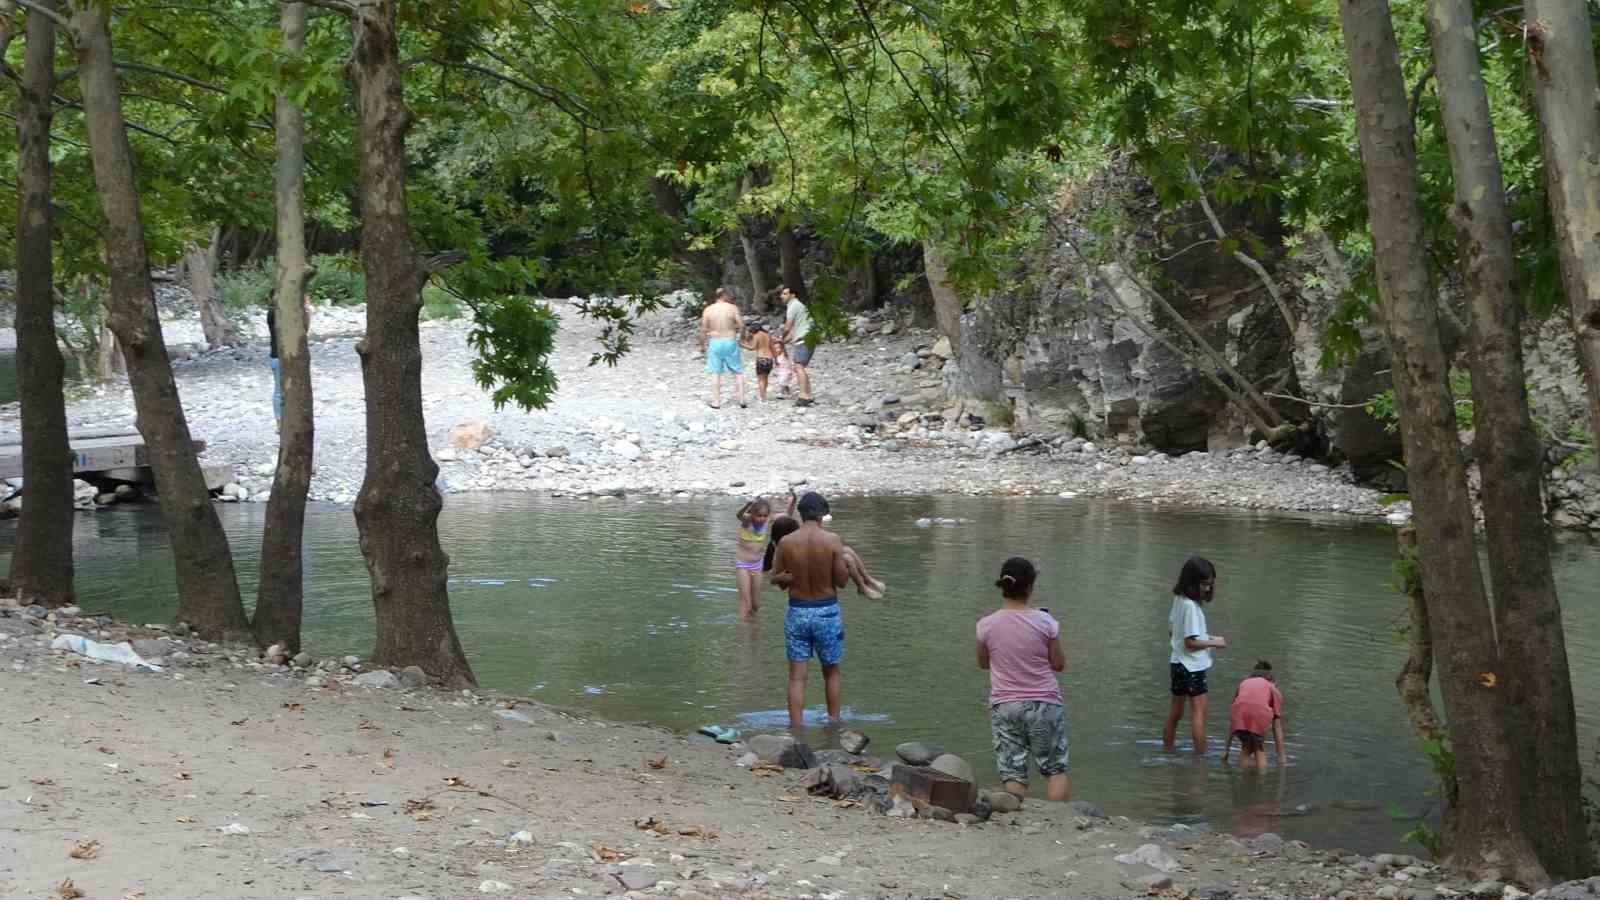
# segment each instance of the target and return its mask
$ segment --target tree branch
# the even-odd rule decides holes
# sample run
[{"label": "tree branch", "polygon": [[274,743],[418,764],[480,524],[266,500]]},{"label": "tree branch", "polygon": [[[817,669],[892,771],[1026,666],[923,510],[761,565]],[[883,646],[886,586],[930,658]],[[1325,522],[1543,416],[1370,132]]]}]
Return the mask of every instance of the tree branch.
[{"label": "tree branch", "polygon": [[12,0],[17,4],[33,12],[44,15],[52,20],[59,27],[71,33],[71,26],[69,20],[61,15],[56,11],[31,0]]},{"label": "tree branch", "polygon": [[[1234,250],[1232,254],[1233,258],[1254,272],[1276,305],[1286,324],[1291,338],[1298,333],[1296,318],[1274,281],[1260,263],[1249,255],[1239,250]],[[1222,241],[1226,239],[1227,233],[1210,205],[1204,186],[1192,163],[1186,163],[1187,174],[1198,191],[1200,205],[1218,240]]]}]

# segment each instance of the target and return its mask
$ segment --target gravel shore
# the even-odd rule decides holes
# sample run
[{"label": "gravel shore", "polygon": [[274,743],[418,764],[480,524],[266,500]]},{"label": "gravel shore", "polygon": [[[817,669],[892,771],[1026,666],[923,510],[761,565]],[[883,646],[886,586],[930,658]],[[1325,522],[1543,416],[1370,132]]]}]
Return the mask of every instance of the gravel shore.
[{"label": "gravel shore", "polygon": [[[599,328],[565,302],[556,302],[562,328],[552,363],[561,384],[550,408],[532,413],[493,407],[489,394],[473,383],[466,322],[427,322],[423,327],[425,413],[445,492],[489,490],[566,494],[780,493],[794,483],[837,494],[1069,494],[1187,505],[1384,515],[1379,493],[1354,485],[1345,471],[1255,448],[1174,458],[1128,446],[1100,446],[1062,435],[1014,436],[998,426],[975,426],[966,416],[987,410],[952,408],[944,401],[933,333],[861,319],[869,334],[820,347],[812,368],[817,404],[804,409],[777,399],[762,405],[747,386],[749,408],[739,409],[725,384],[723,410],[712,410],[691,324],[672,311],[655,314],[641,322],[635,349],[615,367],[589,366]],[[203,462],[234,467],[228,499],[265,500],[277,449],[264,338],[248,346],[200,354],[185,346],[199,337],[193,316],[177,315],[165,324],[169,342],[177,348],[175,371],[192,432],[208,444]],[[361,308],[316,310],[312,345],[317,437],[313,499],[351,503],[364,475],[364,391],[355,346],[364,320]],[[71,404],[68,413],[72,429],[133,428],[134,406],[126,384],[110,384]],[[493,436],[476,450],[452,447],[448,436],[453,425],[487,422]],[[15,406],[0,412],[0,432],[17,431]]]},{"label": "gravel shore", "polygon": [[[1358,855],[1259,833],[1245,839],[1183,826],[1155,827],[1118,816],[1114,796],[1068,805],[1030,799],[1019,809],[967,824],[876,814],[873,803],[834,799],[815,789],[816,773],[739,763],[750,744],[724,746],[646,726],[592,720],[521,698],[478,692],[443,693],[408,673],[369,671],[354,657],[273,665],[251,649],[214,645],[180,628],[130,625],[0,606],[0,757],[0,896],[46,897],[68,882],[88,898],[355,898],[432,900],[498,892],[520,897],[629,896],[1000,900],[1006,898],[1163,896],[1199,900],[1334,898],[1521,900],[1527,893],[1491,880],[1465,882],[1407,854]],[[68,634],[119,643],[161,663],[161,672],[132,670],[48,647]],[[1592,900],[1600,878],[1533,894],[1534,900]],[[872,769],[870,756],[852,756],[852,772]],[[894,749],[868,745],[863,753],[893,756]]]}]

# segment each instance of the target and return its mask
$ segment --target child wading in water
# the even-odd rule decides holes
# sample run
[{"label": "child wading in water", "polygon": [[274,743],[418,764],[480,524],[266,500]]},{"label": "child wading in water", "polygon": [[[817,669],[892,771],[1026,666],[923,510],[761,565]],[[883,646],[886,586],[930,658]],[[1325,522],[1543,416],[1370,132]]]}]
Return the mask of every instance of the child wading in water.
[{"label": "child wading in water", "polygon": [[768,526],[771,513],[770,503],[763,498],[756,498],[741,507],[737,515],[740,524],[735,553],[735,564],[737,584],[739,595],[739,614],[741,619],[751,618],[758,610],[761,577],[769,530]]},{"label": "child wading in water", "polygon": [[[785,513],[772,520],[770,541],[765,550],[761,571],[768,572],[772,570],[777,546],[781,539],[801,528],[799,520],[795,517],[798,499],[791,487],[789,494],[789,502]],[[886,588],[886,584],[870,576],[862,559],[851,546],[845,545],[841,551],[850,580],[856,585],[859,593],[873,600],[881,599]]]},{"label": "child wading in water", "polygon": [[1053,801],[1066,801],[1070,795],[1068,740],[1060,688],[1055,674],[1065,669],[1058,622],[1046,611],[1028,607],[1037,572],[1031,561],[1015,556],[1004,563],[996,586],[1002,590],[1003,606],[976,623],[977,665],[990,672],[989,710],[997,768],[1006,790],[1019,797],[1027,796],[1030,755],[1046,780],[1046,797]]},{"label": "child wading in water", "polygon": [[1265,734],[1270,726],[1276,749],[1277,766],[1283,767],[1285,759],[1285,746],[1282,723],[1283,701],[1282,694],[1276,685],[1270,662],[1261,659],[1256,664],[1251,675],[1240,683],[1230,710],[1230,732],[1223,758],[1224,765],[1228,762],[1233,742],[1237,738],[1241,747],[1241,766],[1264,771],[1266,767]]},{"label": "child wading in water", "polygon": [[1204,753],[1207,747],[1205,721],[1208,700],[1207,672],[1212,666],[1212,650],[1226,648],[1225,637],[1209,634],[1201,604],[1211,602],[1215,585],[1215,568],[1208,560],[1192,556],[1184,564],[1174,591],[1173,603],[1169,615],[1171,700],[1163,735],[1165,749],[1174,749],[1177,728],[1187,704],[1190,713],[1195,753]]}]

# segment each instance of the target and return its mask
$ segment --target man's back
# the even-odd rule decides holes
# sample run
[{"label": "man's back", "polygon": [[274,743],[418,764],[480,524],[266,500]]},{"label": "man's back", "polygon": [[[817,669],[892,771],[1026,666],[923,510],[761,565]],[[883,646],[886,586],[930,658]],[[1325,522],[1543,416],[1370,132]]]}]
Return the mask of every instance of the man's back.
[{"label": "man's back", "polygon": [[703,327],[708,336],[714,338],[728,338],[737,337],[740,331],[741,317],[737,306],[729,302],[720,300],[707,307],[702,316]]},{"label": "man's back", "polygon": [[793,581],[789,588],[791,600],[820,600],[835,597],[839,586],[847,579],[841,553],[842,539],[812,523],[799,530],[783,538],[778,546],[781,557],[777,567],[793,575]]}]

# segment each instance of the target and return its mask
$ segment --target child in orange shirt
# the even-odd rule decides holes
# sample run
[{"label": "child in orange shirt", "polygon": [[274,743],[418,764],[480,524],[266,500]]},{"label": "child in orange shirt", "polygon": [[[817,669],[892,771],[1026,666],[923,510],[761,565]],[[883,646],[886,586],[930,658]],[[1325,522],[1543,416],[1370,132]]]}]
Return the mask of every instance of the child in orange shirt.
[{"label": "child in orange shirt", "polygon": [[1276,746],[1277,765],[1282,768],[1284,761],[1284,740],[1282,724],[1283,697],[1275,682],[1270,661],[1259,660],[1251,675],[1242,681],[1238,688],[1230,710],[1230,731],[1222,762],[1227,763],[1233,742],[1236,738],[1241,746],[1241,766],[1264,771],[1266,767],[1265,734],[1270,727]]}]

